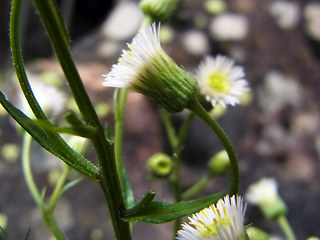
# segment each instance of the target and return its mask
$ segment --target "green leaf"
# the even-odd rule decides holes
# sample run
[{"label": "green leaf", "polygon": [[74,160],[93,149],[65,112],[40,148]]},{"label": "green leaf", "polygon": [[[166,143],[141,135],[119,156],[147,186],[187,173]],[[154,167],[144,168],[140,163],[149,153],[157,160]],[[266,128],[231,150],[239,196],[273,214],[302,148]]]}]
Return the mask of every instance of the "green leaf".
[{"label": "green leaf", "polygon": [[[182,202],[172,203],[173,204],[157,201],[149,201],[149,203],[145,204],[146,200],[151,200],[150,199],[151,195],[146,195],[137,205],[132,208],[128,209],[124,214],[124,219],[132,221],[137,221],[155,223],[162,223],[174,220],[181,217],[193,214],[205,208],[214,203],[219,199],[225,195],[224,193],[218,193],[199,199]],[[144,201],[143,207],[141,207],[141,202]],[[138,204],[139,206],[139,211],[136,210]]]},{"label": "green leaf", "polygon": [[0,102],[6,110],[36,141],[45,149],[54,155],[61,159],[66,163],[78,171],[96,181],[98,181],[97,178],[99,171],[97,167],[80,154],[75,151],[71,148],[63,141],[54,136],[49,136],[44,130],[33,124],[33,121],[22,112],[11,104],[10,102],[6,100],[5,96],[0,90]]},{"label": "green leaf", "polygon": [[37,126],[47,131],[50,131],[56,133],[63,133],[78,136],[86,138],[91,138],[94,134],[96,129],[95,128],[95,127],[87,125],[78,126],[66,127],[62,127],[56,126],[47,121],[41,120],[32,120],[32,124]]}]

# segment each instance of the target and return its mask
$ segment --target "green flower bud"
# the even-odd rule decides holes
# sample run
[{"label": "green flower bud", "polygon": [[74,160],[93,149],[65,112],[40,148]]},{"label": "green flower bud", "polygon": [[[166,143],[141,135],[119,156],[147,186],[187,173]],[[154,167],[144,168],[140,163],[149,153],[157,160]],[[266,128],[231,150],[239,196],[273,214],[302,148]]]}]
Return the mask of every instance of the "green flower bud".
[{"label": "green flower bud", "polygon": [[204,7],[206,11],[212,14],[220,14],[224,12],[226,8],[226,4],[224,0],[206,0],[204,3]]},{"label": "green flower bud", "polygon": [[148,171],[152,176],[157,177],[165,177],[169,175],[172,169],[172,162],[171,158],[167,155],[163,153],[156,153],[150,157],[147,162],[147,164],[146,166]]},{"label": "green flower bud", "polygon": [[17,161],[20,153],[20,147],[18,145],[11,143],[7,143],[2,147],[1,152],[5,160],[9,162],[9,163],[13,163]]},{"label": "green flower bud", "polygon": [[140,3],[140,7],[145,15],[150,16],[151,16],[154,21],[164,21],[168,19],[176,9],[179,3],[179,0],[142,0]]},{"label": "green flower bud", "polygon": [[308,240],[320,240],[320,238],[315,236],[312,236],[307,239]]},{"label": "green flower bud", "polygon": [[105,86],[129,88],[149,97],[161,105],[170,112],[179,112],[188,107],[190,103],[195,100],[197,92],[197,81],[183,69],[178,66],[163,50],[160,45],[159,36],[159,27],[154,24],[141,30],[133,39],[132,44],[128,44],[129,51],[124,51],[119,59],[119,63],[113,66],[111,72],[107,75],[103,85]]},{"label": "green flower bud", "polygon": [[265,232],[262,230],[258,228],[254,227],[250,226],[252,227],[247,228],[246,231],[249,238],[249,239],[256,240],[254,239],[265,240],[269,240],[269,235]]},{"label": "green flower bud", "polygon": [[248,202],[253,204],[259,206],[261,210],[266,217],[270,219],[276,219],[280,216],[286,213],[287,209],[285,202],[281,198],[278,193],[277,188],[277,184],[274,178],[264,178],[259,181],[249,186],[248,190],[246,194],[246,198]]},{"label": "green flower bud", "polygon": [[226,173],[228,171],[230,163],[228,154],[227,153],[225,150],[222,150],[214,155],[210,160],[208,164],[208,167],[212,175],[222,175]]}]

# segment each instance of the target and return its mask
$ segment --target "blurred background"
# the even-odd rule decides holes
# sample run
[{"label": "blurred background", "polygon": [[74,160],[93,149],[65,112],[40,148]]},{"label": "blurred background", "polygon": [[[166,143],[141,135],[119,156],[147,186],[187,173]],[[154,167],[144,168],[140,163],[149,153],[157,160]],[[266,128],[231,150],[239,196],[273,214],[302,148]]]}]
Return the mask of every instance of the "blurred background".
[{"label": "blurred background", "polygon": [[[238,65],[243,66],[252,91],[252,99],[245,105],[228,108],[227,112],[218,119],[233,143],[240,161],[241,186],[240,194],[244,194],[249,185],[263,177],[274,177],[278,182],[280,194],[288,206],[288,218],[299,240],[313,235],[320,236],[320,205],[320,176],[319,172],[320,132],[320,1],[295,0],[289,1],[265,0],[239,0],[235,1],[203,0],[183,0],[177,11],[169,21],[162,24],[161,38],[163,48],[177,63],[191,72],[195,71],[202,58],[206,55],[226,54],[234,58]],[[143,17],[137,0],[108,1],[98,0],[59,0],[59,4],[71,36],[72,53],[83,81],[103,123],[113,125],[112,100],[113,89],[102,87],[103,74],[107,74],[112,64],[116,62],[121,51],[137,32]],[[20,160],[22,137],[16,124],[9,118],[1,107],[0,128],[0,223],[12,239],[23,239],[30,228],[30,239],[50,239],[50,234],[42,222],[41,216],[25,184]],[[125,120],[124,156],[136,200],[140,199],[148,189],[154,189],[157,195],[156,199],[173,202],[171,187],[163,180],[148,180],[145,163],[154,152],[164,151],[170,154],[170,150],[162,123],[159,116],[159,106],[137,93],[129,93]],[[21,25],[22,47],[28,75],[34,86],[40,85],[38,93],[46,93],[44,99],[52,92],[51,111],[53,122],[61,124],[66,108],[77,111],[61,71],[31,1],[25,0]],[[55,212],[63,232],[71,239],[113,239],[112,231],[104,198],[97,184],[85,179],[62,196]],[[182,180],[184,189],[205,175],[207,163],[211,156],[221,149],[221,144],[202,121],[196,119],[191,127],[183,155]],[[12,66],[8,36],[10,8],[10,1],[0,1],[0,77],[1,89],[16,106],[25,107]],[[31,150],[33,173],[39,188],[45,187],[48,193],[52,190],[61,166],[59,160],[47,153],[34,143]],[[172,238],[172,223],[157,225],[138,223],[134,229],[134,239],[150,239],[159,240]],[[256,226],[283,239],[282,232],[276,224],[264,218],[258,208],[248,205],[246,223]],[[228,177],[220,177],[212,181],[200,196],[227,189]],[[186,113],[174,114],[174,124],[178,127]],[[95,161],[91,145],[86,156]]]}]

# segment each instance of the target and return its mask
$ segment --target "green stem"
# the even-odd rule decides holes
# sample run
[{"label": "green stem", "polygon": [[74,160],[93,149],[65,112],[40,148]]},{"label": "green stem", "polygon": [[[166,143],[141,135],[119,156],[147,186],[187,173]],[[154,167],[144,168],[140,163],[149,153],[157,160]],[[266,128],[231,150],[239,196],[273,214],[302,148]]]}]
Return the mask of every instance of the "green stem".
[{"label": "green stem", "polygon": [[171,116],[169,112],[167,110],[163,109],[160,111],[160,115],[165,128],[168,139],[173,151],[174,151],[177,145],[178,140],[176,135],[175,130],[172,124],[171,120]]},{"label": "green stem", "polygon": [[128,90],[126,89],[122,89],[120,90],[119,99],[118,98],[119,89],[115,89],[113,103],[114,101],[115,121],[115,157],[118,175],[119,175],[120,183],[123,192],[124,190],[123,171],[124,167],[123,160],[123,139],[124,117],[124,113]]},{"label": "green stem", "polygon": [[104,133],[104,130],[101,124],[85,89],[83,83],[77,70],[71,55],[68,44],[66,43],[65,30],[61,25],[57,17],[56,4],[54,0],[34,0],[37,9],[46,31],[57,56],[61,66],[82,116],[85,121],[96,128],[96,133],[92,138],[92,142],[97,154],[100,170],[100,184],[106,198],[115,234],[116,239],[120,240],[130,240],[131,238],[129,223],[121,219],[120,213],[125,207],[115,161],[114,151],[112,143],[107,140]]},{"label": "green stem", "polygon": [[[189,112],[178,132],[178,134],[176,134],[172,123],[170,115],[166,110],[162,110],[161,115],[171,147],[173,151],[173,169],[170,178],[172,184],[174,195],[175,201],[178,202],[182,200],[181,187],[180,183],[181,165],[181,155],[184,143],[186,139],[188,130],[190,126],[195,115],[191,112]],[[173,228],[174,236],[175,240],[177,230],[180,228],[180,219],[177,219],[174,224],[174,230]]]},{"label": "green stem", "polygon": [[213,177],[209,174],[207,174],[204,176],[187,190],[182,194],[182,199],[188,199],[192,197],[197,194],[204,189],[212,178]]},{"label": "green stem", "polygon": [[29,134],[25,133],[24,135],[23,144],[22,163],[23,167],[23,171],[28,188],[37,205],[41,210],[42,216],[47,226],[55,237],[60,240],[66,239],[65,238],[58,225],[53,214],[53,211],[49,210],[45,204],[43,198],[40,194],[34,181],[32,174],[30,162],[30,150],[32,137]]},{"label": "green stem", "polygon": [[277,221],[285,235],[287,240],[296,240],[296,238],[292,228],[291,227],[285,215],[286,214],[284,214],[280,215],[277,219]]},{"label": "green stem", "polygon": [[62,240],[66,239],[62,232],[61,231],[53,214],[54,213],[50,211],[45,207],[47,206],[42,205],[41,208],[42,215],[45,222],[48,227],[52,233],[55,237],[56,239],[61,240]]},{"label": "green stem", "polygon": [[134,199],[132,190],[128,176],[123,160],[123,139],[124,121],[124,117],[128,92],[128,89],[116,89],[114,93],[114,97],[113,102],[114,100],[115,123],[115,134],[114,138],[115,144],[115,158],[117,170],[119,176],[121,188],[124,198],[126,208],[132,207],[134,203]]},{"label": "green stem", "polygon": [[100,125],[98,117],[83,84],[83,83],[73,60],[70,52],[68,39],[65,27],[62,25],[57,8],[55,0],[34,0],[34,2],[41,19],[58,59],[64,73],[69,84],[71,90],[84,120],[94,126]]},{"label": "green stem", "polygon": [[189,108],[191,110],[195,112],[198,116],[204,120],[216,134],[222,143],[225,149],[228,154],[230,161],[230,172],[229,191],[229,195],[231,196],[237,194],[239,186],[239,170],[237,157],[233,147],[229,139],[224,131],[218,123],[212,118],[210,116],[197,100],[195,100],[190,103]]},{"label": "green stem", "polygon": [[22,154],[22,166],[25,179],[25,180],[30,192],[36,203],[39,207],[42,205],[42,198],[38,190],[33,178],[31,169],[30,160],[30,150],[32,137],[28,133],[24,133],[23,139]]},{"label": "green stem", "polygon": [[58,200],[63,192],[64,184],[66,180],[71,169],[68,165],[64,165],[64,168],[62,173],[59,179],[59,180],[56,185],[50,200],[48,207],[48,211],[53,212],[54,209],[56,205]]},{"label": "green stem", "polygon": [[20,39],[20,26],[19,28],[22,0],[13,0],[12,3],[10,17],[10,44],[12,56],[13,63],[20,85],[31,108],[35,115],[39,119],[45,120],[47,119],[45,115],[37,101],[33,93],[29,83],[27,77],[24,67],[24,63],[21,50]]},{"label": "green stem", "polygon": [[[13,63],[16,73],[18,79],[23,92],[31,108],[37,119],[39,119],[49,123],[46,116],[42,110],[35,97],[33,93],[27,77],[26,72],[24,66],[21,47],[20,41],[19,26],[21,11],[22,0],[13,0],[12,3],[10,19],[10,43]],[[48,136],[48,141],[51,142],[50,147],[46,149],[58,157],[62,159],[68,164],[82,173],[94,180],[97,181],[96,177],[97,170],[95,166],[85,158],[78,154],[69,147],[59,135],[51,131],[48,131],[44,130]]]}]

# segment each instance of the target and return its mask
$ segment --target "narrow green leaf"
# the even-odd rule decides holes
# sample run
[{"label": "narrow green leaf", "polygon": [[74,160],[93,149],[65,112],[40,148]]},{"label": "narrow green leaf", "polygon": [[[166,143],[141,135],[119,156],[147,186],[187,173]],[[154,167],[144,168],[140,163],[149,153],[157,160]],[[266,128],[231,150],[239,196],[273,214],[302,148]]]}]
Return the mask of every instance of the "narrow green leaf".
[{"label": "narrow green leaf", "polygon": [[134,216],[138,215],[142,212],[143,212],[146,207],[150,204],[155,197],[155,192],[151,190],[149,190],[144,196],[134,207],[127,209],[124,215],[127,217],[130,216]]},{"label": "narrow green leaf", "polygon": [[64,133],[72,135],[80,136],[86,138],[91,138],[94,134],[96,129],[92,126],[86,125],[70,127],[62,127],[56,126],[47,121],[39,120],[32,120],[32,124],[37,126],[47,131],[50,131],[56,133]]},{"label": "narrow green leaf", "polygon": [[162,223],[174,220],[181,217],[193,214],[205,208],[214,203],[219,199],[225,195],[224,193],[218,193],[203,198],[189,201],[173,203],[173,204],[162,202],[156,201],[152,201],[147,204],[143,208],[139,208],[139,211],[132,211],[136,206],[132,208],[127,210],[124,215],[124,219],[133,221],[137,221],[155,223]]},{"label": "narrow green leaf", "polygon": [[45,149],[54,155],[61,159],[66,163],[78,171],[96,181],[98,181],[97,177],[99,172],[98,168],[84,157],[78,153],[68,146],[65,142],[62,141],[58,142],[62,145],[56,146],[57,139],[53,139],[43,130],[37,126],[31,123],[34,122],[22,112],[11,104],[10,102],[6,100],[5,96],[0,90],[0,102],[6,110],[35,140]]},{"label": "narrow green leaf", "polygon": [[78,178],[64,185],[62,192],[63,193],[77,184],[83,180],[83,178],[81,177],[79,178]]}]

